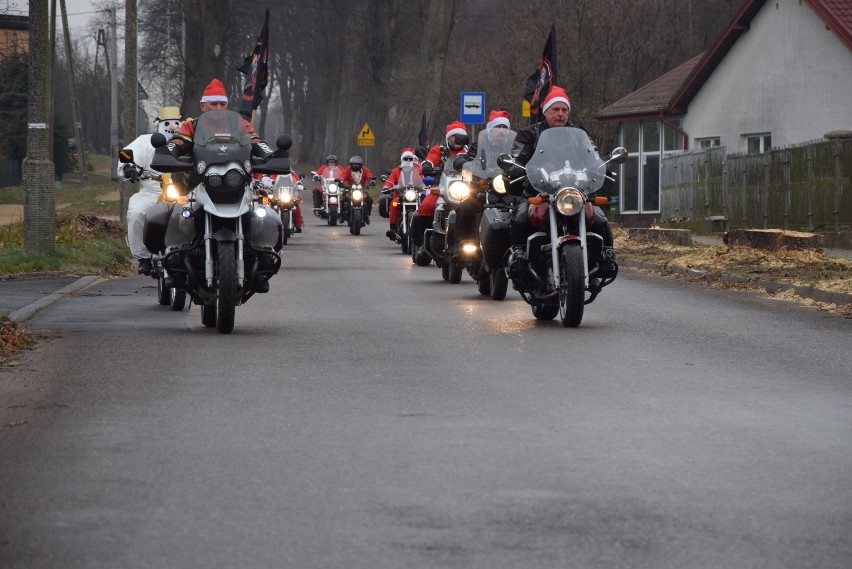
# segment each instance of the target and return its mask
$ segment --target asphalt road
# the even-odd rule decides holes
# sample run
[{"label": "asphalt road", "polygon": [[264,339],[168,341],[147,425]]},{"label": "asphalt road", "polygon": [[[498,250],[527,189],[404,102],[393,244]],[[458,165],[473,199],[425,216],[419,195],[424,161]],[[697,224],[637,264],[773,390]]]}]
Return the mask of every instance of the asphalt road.
[{"label": "asphalt road", "polygon": [[537,322],[514,291],[502,303],[481,297],[467,275],[460,285],[444,284],[437,269],[416,267],[384,236],[385,222],[377,217],[359,238],[309,218],[307,231],[285,248],[284,270],[271,282],[271,291],[238,308],[234,334],[222,335],[201,326],[198,306],[178,314],[156,304],[154,281],[141,277],[104,281],[39,313],[26,327],[42,335],[38,347],[0,375],[0,568],[484,568],[626,567],[849,568],[852,560],[852,321],[795,304],[627,271],[588,308],[580,329],[564,329],[556,322]]}]

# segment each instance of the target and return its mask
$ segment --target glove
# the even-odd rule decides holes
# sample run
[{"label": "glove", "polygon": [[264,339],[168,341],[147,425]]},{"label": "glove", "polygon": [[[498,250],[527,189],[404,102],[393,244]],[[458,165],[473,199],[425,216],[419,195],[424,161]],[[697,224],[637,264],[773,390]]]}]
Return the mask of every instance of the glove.
[{"label": "glove", "polygon": [[126,164],[123,169],[123,173],[125,178],[129,180],[132,184],[133,183],[137,182],[138,178],[138,171],[134,166],[130,164]]},{"label": "glove", "polygon": [[467,156],[468,160],[471,160],[475,158],[477,154],[478,150],[478,143],[474,143],[468,147]]},{"label": "glove", "polygon": [[314,175],[312,178],[314,182],[315,181],[317,182],[321,181],[322,178],[318,175]]}]

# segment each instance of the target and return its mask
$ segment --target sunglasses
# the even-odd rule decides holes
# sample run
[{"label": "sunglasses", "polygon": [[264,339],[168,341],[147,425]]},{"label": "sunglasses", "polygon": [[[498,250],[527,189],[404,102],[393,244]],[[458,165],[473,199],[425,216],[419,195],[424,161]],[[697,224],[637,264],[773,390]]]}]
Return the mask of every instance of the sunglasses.
[{"label": "sunglasses", "polygon": [[405,161],[413,161],[414,159],[410,157],[407,157],[402,159]]}]

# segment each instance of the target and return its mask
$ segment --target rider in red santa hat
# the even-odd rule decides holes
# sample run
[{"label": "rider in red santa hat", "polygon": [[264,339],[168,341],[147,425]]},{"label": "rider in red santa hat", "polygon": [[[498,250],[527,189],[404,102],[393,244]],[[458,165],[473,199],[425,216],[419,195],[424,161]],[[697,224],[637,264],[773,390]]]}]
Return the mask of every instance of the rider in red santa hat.
[{"label": "rider in red santa hat", "polygon": [[401,161],[400,166],[394,168],[383,185],[384,189],[395,188],[392,195],[391,204],[397,203],[396,207],[391,206],[389,213],[390,228],[386,233],[389,239],[396,240],[396,231],[400,209],[398,201],[400,194],[398,187],[407,185],[422,177],[421,166],[416,161],[416,156],[412,148],[403,148],[401,155]]},{"label": "rider in red santa hat", "polygon": [[431,148],[422,164],[427,170],[442,171],[447,158],[465,154],[468,150],[468,140],[465,125],[460,122],[456,121],[446,125],[446,141],[445,145],[436,145]]}]

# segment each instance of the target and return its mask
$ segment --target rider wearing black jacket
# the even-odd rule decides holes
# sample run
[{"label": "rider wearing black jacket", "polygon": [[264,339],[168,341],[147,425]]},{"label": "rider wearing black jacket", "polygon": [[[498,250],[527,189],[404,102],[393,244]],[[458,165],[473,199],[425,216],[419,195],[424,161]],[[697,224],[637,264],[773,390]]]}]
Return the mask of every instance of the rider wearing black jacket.
[{"label": "rider wearing black jacket", "polygon": [[[541,132],[552,127],[583,127],[568,123],[571,108],[570,101],[562,88],[553,85],[542,105],[542,112],[545,120],[519,130],[513,144],[512,153],[516,162],[524,166],[533,157]],[[528,219],[529,202],[522,201],[515,212],[511,224],[511,246],[525,250],[527,238],[535,231]],[[602,236],[604,247],[611,249],[613,245],[612,232],[605,215],[599,207],[594,206],[595,219],[590,229]],[[509,193],[518,196],[532,196],[536,194],[535,190],[529,185],[528,180],[509,185]],[[508,171],[509,179],[516,179],[524,175],[523,168],[513,168]]]}]

